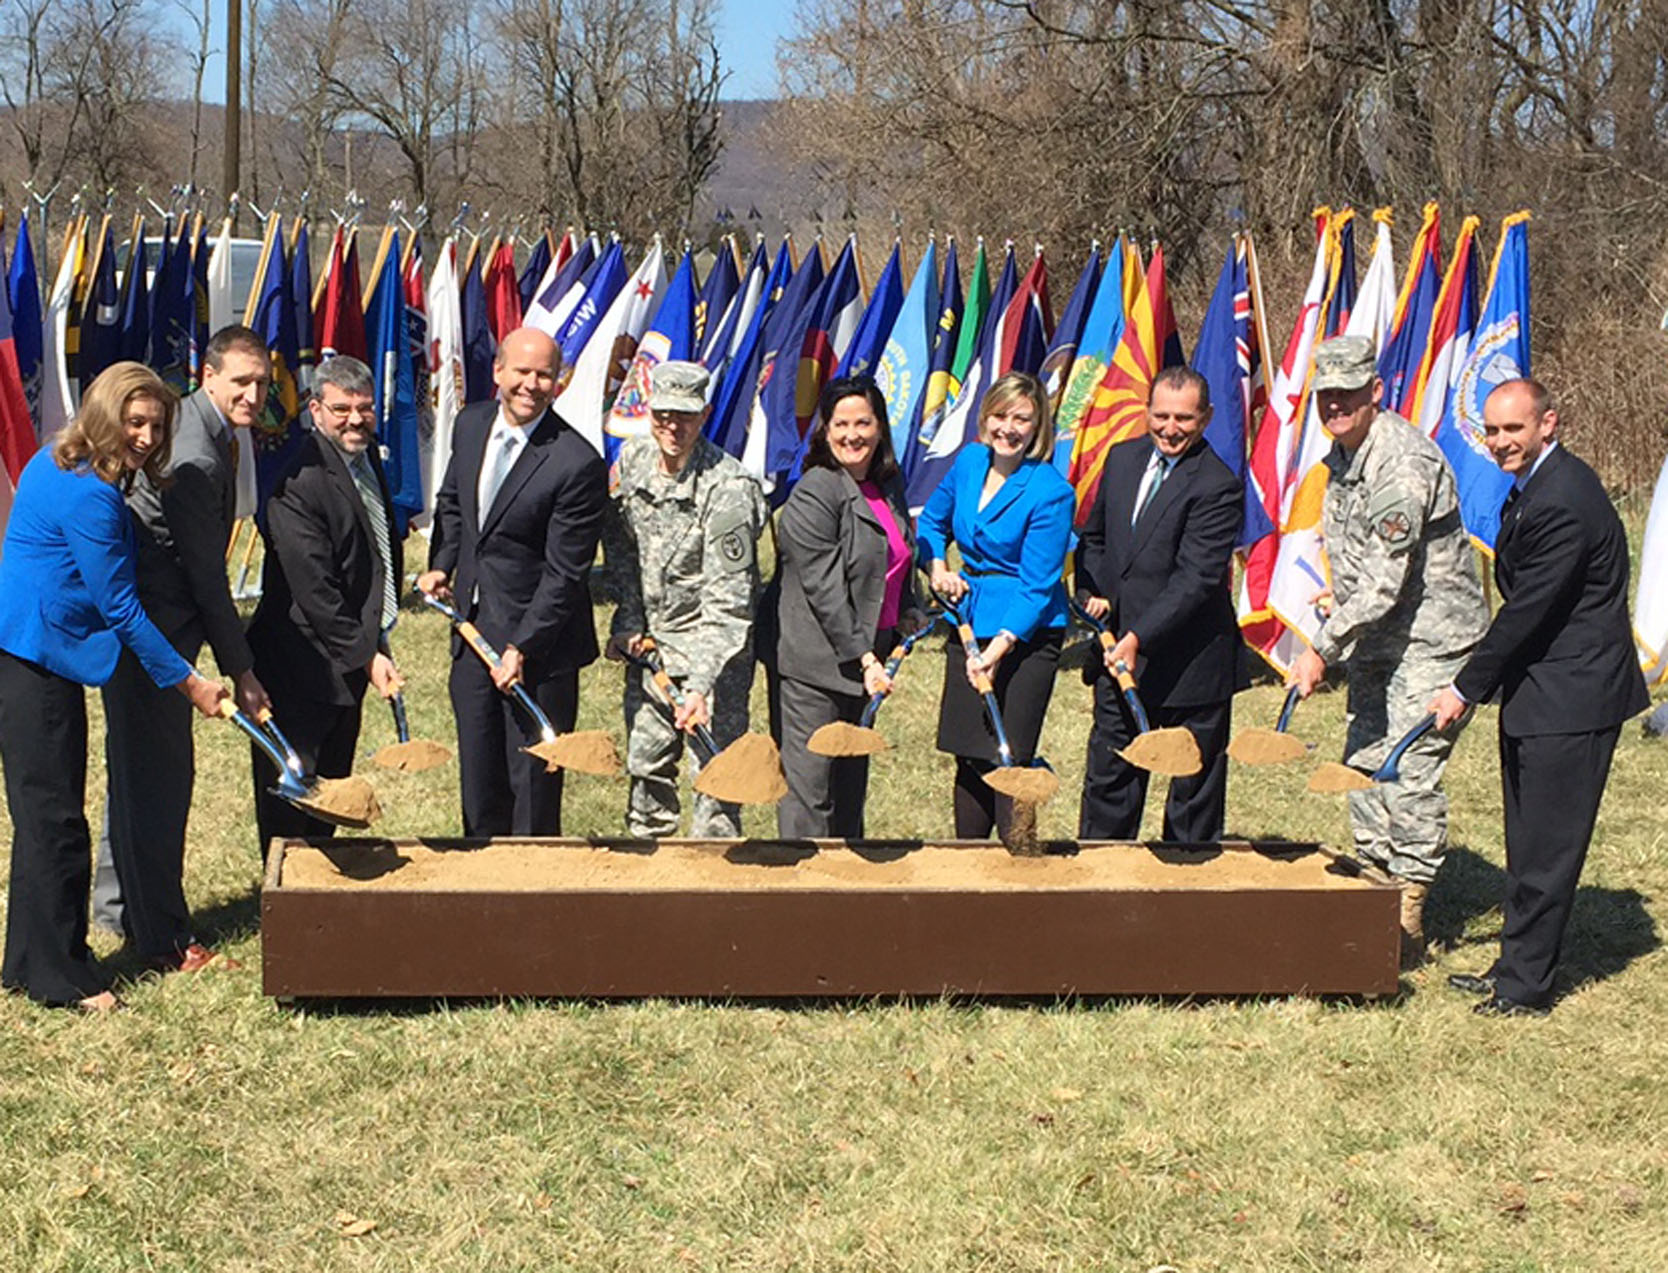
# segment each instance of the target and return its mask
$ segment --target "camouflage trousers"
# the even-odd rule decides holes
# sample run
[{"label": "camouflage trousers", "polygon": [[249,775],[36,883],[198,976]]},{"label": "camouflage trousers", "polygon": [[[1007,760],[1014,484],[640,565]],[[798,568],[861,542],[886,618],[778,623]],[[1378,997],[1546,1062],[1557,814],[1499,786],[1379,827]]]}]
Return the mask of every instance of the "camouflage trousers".
[{"label": "camouflage trousers", "polygon": [[[1349,809],[1357,855],[1402,879],[1427,884],[1434,879],[1447,850],[1448,801],[1440,782],[1458,734],[1470,715],[1444,733],[1429,732],[1409,748],[1400,761],[1400,781],[1349,794]],[[1345,763],[1371,772],[1384,762],[1394,744],[1423,719],[1431,698],[1449,684],[1465,660],[1398,659],[1357,655],[1349,661]]]},{"label": "camouflage trousers", "polygon": [[[627,820],[629,834],[638,837],[677,836],[680,827],[679,762],[685,755],[691,784],[707,759],[699,742],[674,728],[672,710],[659,696],[646,672],[630,666],[625,677],[624,711],[628,735],[626,765],[630,780]],[[748,730],[750,692],[754,665],[751,649],[726,664],[709,699],[710,730],[719,747],[725,748]],[[741,836],[740,806],[695,793],[690,836],[732,838]]]}]

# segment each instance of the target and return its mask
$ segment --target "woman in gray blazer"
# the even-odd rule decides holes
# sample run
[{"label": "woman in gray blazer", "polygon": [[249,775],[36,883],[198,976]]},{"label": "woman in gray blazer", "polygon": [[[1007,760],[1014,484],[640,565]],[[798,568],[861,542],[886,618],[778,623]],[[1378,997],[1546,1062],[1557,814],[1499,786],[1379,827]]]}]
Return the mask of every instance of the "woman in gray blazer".
[{"label": "woman in gray blazer", "polygon": [[789,793],[778,805],[779,834],[785,838],[863,836],[867,757],[827,758],[807,751],[806,741],[818,727],[836,721],[858,722],[868,696],[891,688],[882,663],[896,642],[922,623],[914,567],[914,537],[901,474],[892,450],[884,397],[871,378],[835,379],[822,390],[817,423],[808,439],[803,474],[782,509],[778,533],[779,577],[774,721]]}]

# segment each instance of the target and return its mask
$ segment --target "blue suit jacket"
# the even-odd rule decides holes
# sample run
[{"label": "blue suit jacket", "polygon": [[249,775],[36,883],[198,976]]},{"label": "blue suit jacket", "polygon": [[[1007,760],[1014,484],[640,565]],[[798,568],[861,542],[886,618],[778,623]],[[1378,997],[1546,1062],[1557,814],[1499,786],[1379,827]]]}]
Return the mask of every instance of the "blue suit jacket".
[{"label": "blue suit jacket", "polygon": [[1025,461],[981,510],[979,500],[992,455],[985,444],[966,445],[925,506],[919,519],[918,542],[923,563],[945,558],[949,541],[957,543],[972,589],[962,611],[978,639],[987,640],[1004,628],[1023,641],[1046,629],[1065,627],[1069,615],[1061,573],[1072,535],[1073,489],[1047,461]]},{"label": "blue suit jacket", "polygon": [[147,617],[139,601],[135,579],[136,539],[122,494],[84,465],[70,472],[58,468],[48,447],[39,452],[23,470],[0,558],[0,649],[84,685],[104,685],[112,675],[123,643],[131,647],[156,685],[172,686],[192,670]]}]

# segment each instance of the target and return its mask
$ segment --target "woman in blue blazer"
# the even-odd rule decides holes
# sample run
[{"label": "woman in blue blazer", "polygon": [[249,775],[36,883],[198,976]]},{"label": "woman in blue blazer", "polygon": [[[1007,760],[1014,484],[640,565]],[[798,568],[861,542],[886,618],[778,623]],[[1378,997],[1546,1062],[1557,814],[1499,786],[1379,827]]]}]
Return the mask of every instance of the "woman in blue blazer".
[{"label": "woman in blue blazer", "polygon": [[[980,670],[990,674],[1016,761],[1027,764],[1034,756],[1051,693],[1068,615],[1061,570],[1070,544],[1074,500],[1071,487],[1051,463],[1054,437],[1046,392],[1035,376],[1012,372],[996,381],[979,403],[978,443],[965,446],[922,512],[917,535],[935,590],[957,604],[983,649],[980,660],[968,660],[958,638],[948,645],[937,747],[957,757],[954,799],[955,829],[958,838],[987,838],[995,825],[1005,833],[1011,806],[982,780],[997,760],[995,738],[972,680]],[[958,545],[963,565],[958,575],[946,563],[949,542]]]},{"label": "woman in blue blazer", "polygon": [[91,840],[85,814],[87,731],[84,687],[108,682],[125,643],[158,685],[179,688],[204,715],[214,716],[225,690],[195,673],[145,616],[135,587],[135,537],[122,493],[140,468],[159,481],[167,464],[177,397],[153,372],[137,363],[123,361],[108,368],[86,389],[80,411],[50,449],[39,452],[23,469],[0,558],[0,749],[13,834],[5,948],[0,983],[43,1003],[103,1012],[118,1005],[104,974],[94,963],[86,943]]}]

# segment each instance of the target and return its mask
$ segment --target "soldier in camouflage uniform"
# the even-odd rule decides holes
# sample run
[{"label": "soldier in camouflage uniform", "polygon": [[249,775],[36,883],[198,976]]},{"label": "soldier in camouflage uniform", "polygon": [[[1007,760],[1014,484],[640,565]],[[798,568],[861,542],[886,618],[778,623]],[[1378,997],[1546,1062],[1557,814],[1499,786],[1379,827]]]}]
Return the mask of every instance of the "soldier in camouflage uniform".
[{"label": "soldier in camouflage uniform", "polygon": [[[661,701],[645,674],[635,667],[627,669],[624,704],[630,789],[627,822],[632,835],[650,837],[676,835],[679,825],[678,769],[686,732],[707,723],[721,748],[747,732],[753,658],[751,646],[753,613],[761,582],[755,547],[768,515],[760,485],[736,461],[701,435],[710,410],[705,401],[708,372],[694,363],[672,361],[657,365],[651,376],[651,435],[628,440],[619,454],[603,536],[608,582],[618,602],[607,650],[610,659],[641,652],[643,636],[653,636],[668,674],[686,698],[676,713]],[[739,837],[740,807],[695,795],[692,836]],[[708,758],[689,746],[691,780]]]},{"label": "soldier in camouflage uniform", "polygon": [[[1348,723],[1345,763],[1369,771],[1381,765],[1393,744],[1422,719],[1433,694],[1449,684],[1488,625],[1472,548],[1461,521],[1453,473],[1437,446],[1400,415],[1380,409],[1383,384],[1376,374],[1374,343],[1366,337],[1347,336],[1325,341],[1316,351],[1313,383],[1321,422],[1333,437],[1322,525],[1331,575],[1329,610],[1312,646],[1295,661],[1289,680],[1306,696],[1320,683],[1327,665],[1348,653]],[[1425,898],[1446,851],[1447,799],[1439,784],[1460,725],[1448,731],[1427,733],[1401,760],[1401,781],[1349,794],[1357,856],[1395,877],[1402,886],[1403,963],[1417,964],[1424,952],[1422,917]]]}]

